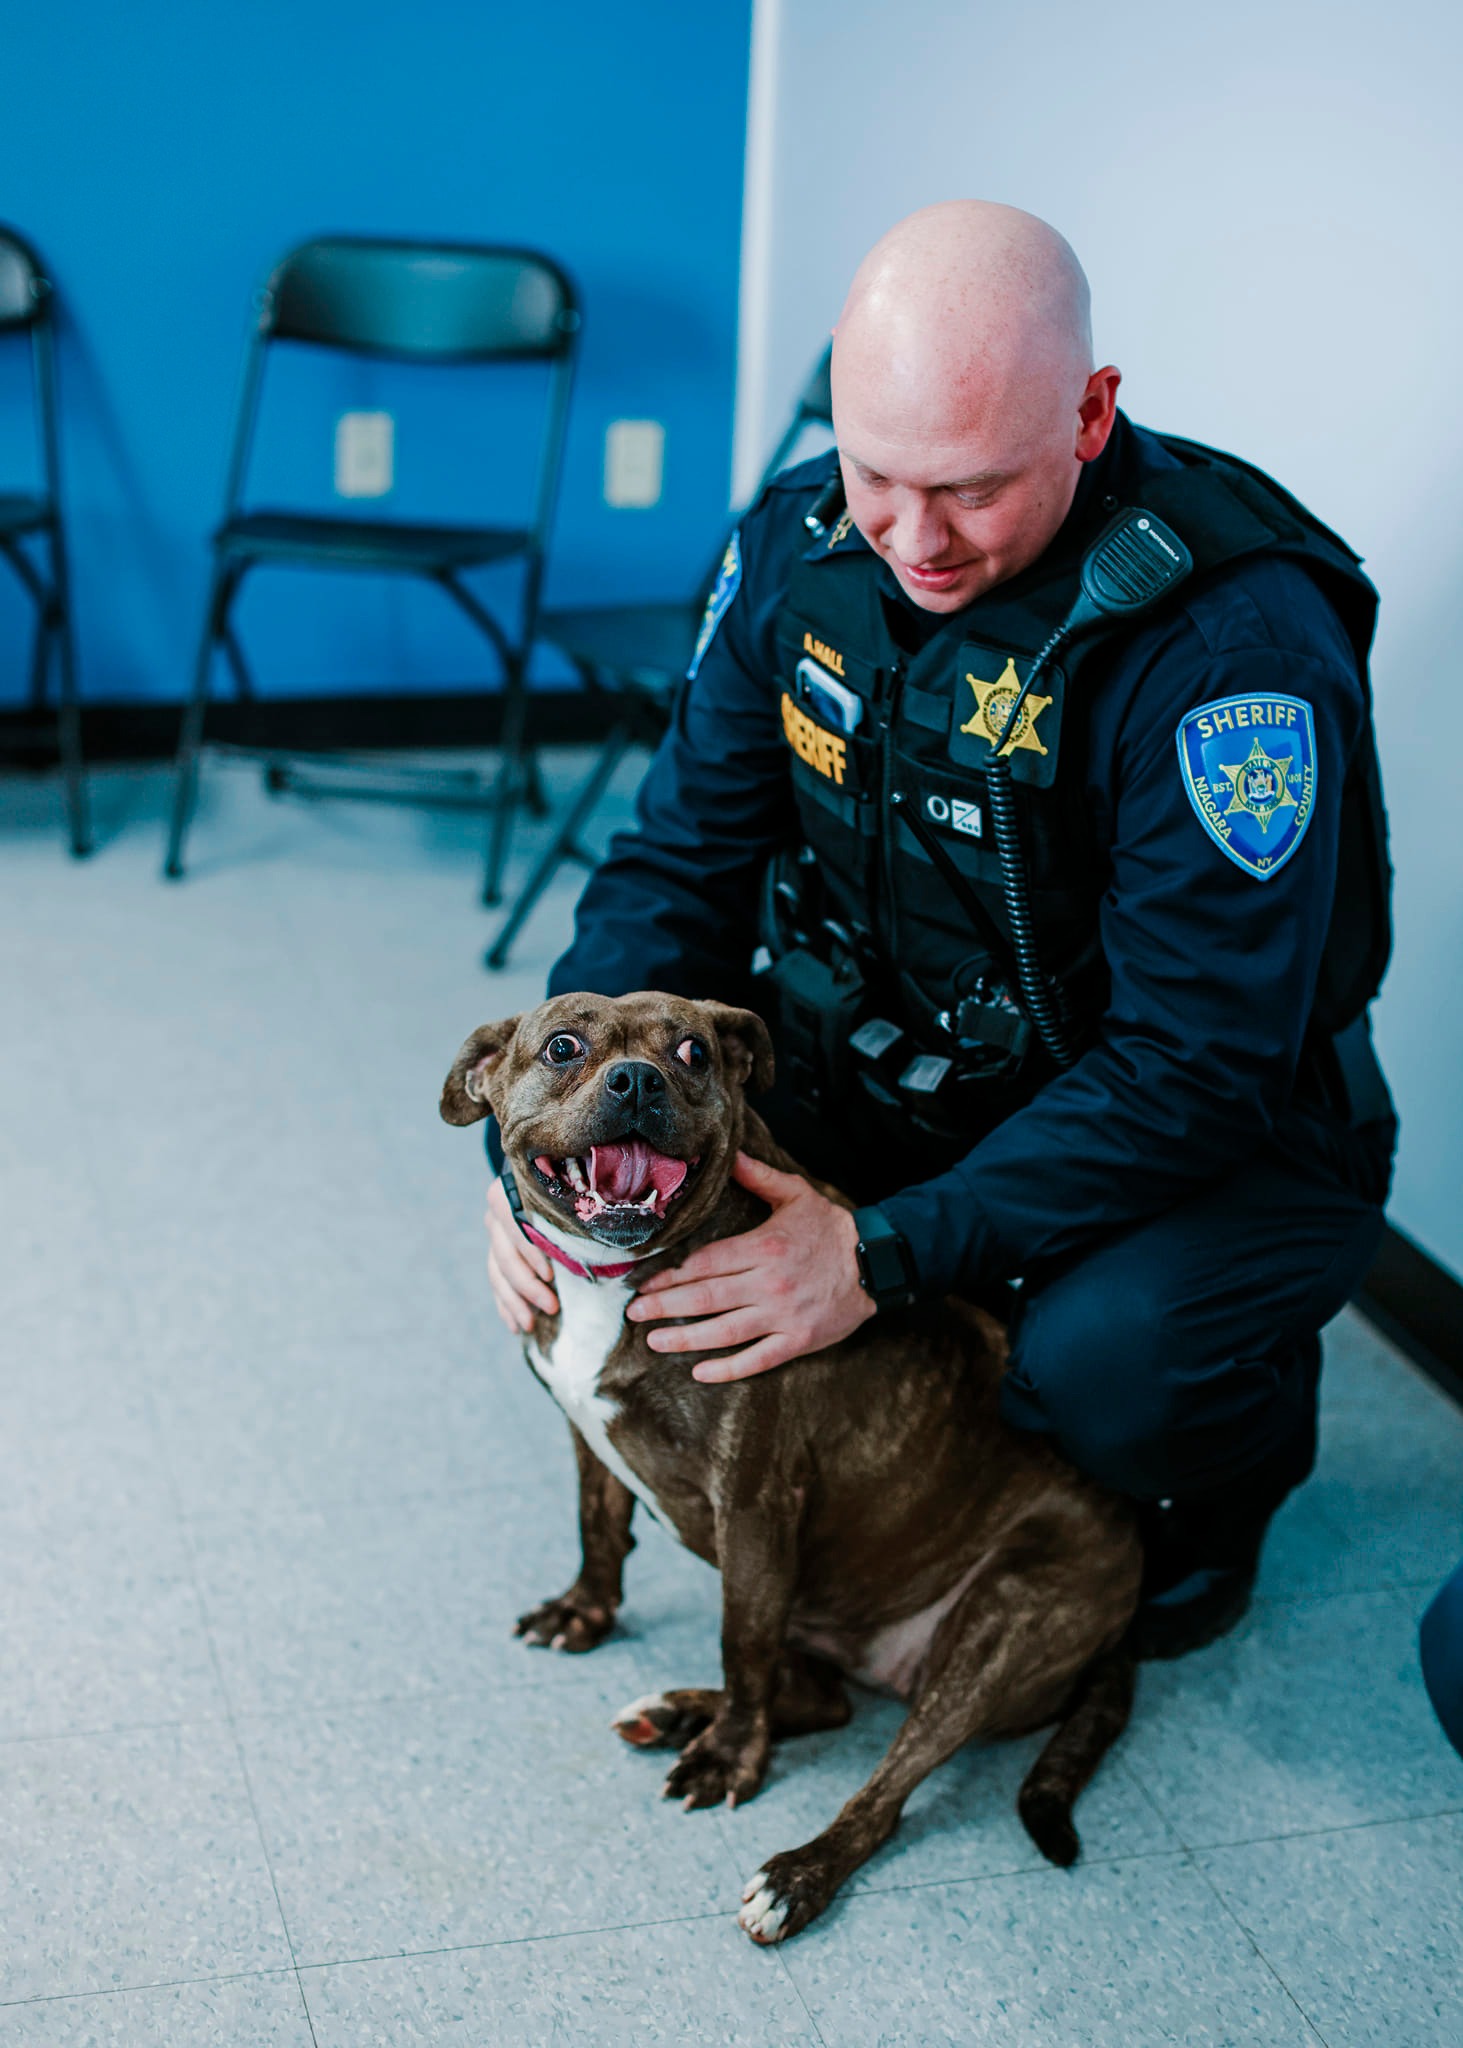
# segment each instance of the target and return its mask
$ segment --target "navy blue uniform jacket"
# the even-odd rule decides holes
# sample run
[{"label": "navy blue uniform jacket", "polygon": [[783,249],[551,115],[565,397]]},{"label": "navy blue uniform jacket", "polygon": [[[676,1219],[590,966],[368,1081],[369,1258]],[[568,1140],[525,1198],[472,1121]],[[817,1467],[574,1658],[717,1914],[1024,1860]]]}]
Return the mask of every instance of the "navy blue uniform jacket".
[{"label": "navy blue uniform jacket", "polygon": [[[939,1177],[892,1193],[880,1206],[910,1244],[923,1293],[953,1292],[1083,1248],[1122,1224],[1151,1215],[1256,1152],[1290,1101],[1334,896],[1342,783],[1368,714],[1354,656],[1337,615],[1302,568],[1281,559],[1236,562],[1193,589],[1189,603],[1134,635],[1103,682],[1091,719],[1085,788],[1107,874],[1099,930],[1111,974],[1111,998],[1098,1037],[1081,1057]],[[802,516],[832,474],[831,454],[777,478],[741,526],[742,578],[639,793],[636,829],[617,837],[578,905],[575,940],[551,973],[549,993],[654,989],[757,1006],[751,968],[761,873],[773,849],[797,837],[772,633],[792,559],[809,544]],[[1315,716],[1315,807],[1296,853],[1274,877],[1258,880],[1225,855],[1200,824],[1182,782],[1175,732],[1187,713],[1219,697],[1275,691],[1307,700]],[[1071,517],[1086,518],[1107,457],[1085,470]],[[979,599],[966,613],[978,635]]]}]

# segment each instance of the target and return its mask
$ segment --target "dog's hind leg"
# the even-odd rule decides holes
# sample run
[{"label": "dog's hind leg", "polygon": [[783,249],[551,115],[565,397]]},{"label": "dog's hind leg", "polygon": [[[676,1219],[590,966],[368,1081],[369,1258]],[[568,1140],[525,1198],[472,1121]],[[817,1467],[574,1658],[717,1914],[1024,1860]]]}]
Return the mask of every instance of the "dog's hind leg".
[{"label": "dog's hind leg", "polygon": [[[838,1670],[825,1660],[788,1648],[779,1661],[772,1702],[772,1739],[778,1740],[845,1726],[853,1711]],[[624,1740],[638,1747],[682,1747],[712,1722],[724,1698],[720,1689],[688,1688],[649,1695],[628,1704],[610,1724]]]},{"label": "dog's hind leg", "polygon": [[850,1720],[853,1711],[840,1670],[828,1660],[803,1650],[785,1649],[779,1664],[772,1706],[774,1739],[794,1737],[842,1727]]},{"label": "dog's hind leg", "polygon": [[570,1425],[578,1466],[581,1567],[577,1579],[567,1591],[520,1616],[514,1630],[532,1646],[576,1652],[592,1650],[610,1634],[623,1594],[623,1563],[635,1543],[630,1528],[636,1496],[594,1454],[577,1429]]},{"label": "dog's hind leg", "polygon": [[1018,1798],[1019,1815],[1033,1842],[1050,1861],[1065,1867],[1076,1860],[1081,1847],[1071,1816],[1074,1803],[1104,1755],[1126,1725],[1132,1707],[1137,1661],[1125,1643],[1101,1655],[1082,1676],[1059,1726],[1035,1762],[1022,1785]]},{"label": "dog's hind leg", "polygon": [[935,1635],[910,1713],[880,1765],[825,1832],[800,1848],[772,1857],[745,1887],[739,1924],[759,1943],[774,1943],[800,1930],[826,1908],[842,1884],[889,1838],[913,1789],[967,1741],[1049,1721],[1071,1695],[1074,1678],[1102,1643],[1093,1639],[1095,1603],[1090,1577],[1074,1573],[1071,1564],[1032,1567],[1029,1545],[1015,1544],[987,1558]]}]

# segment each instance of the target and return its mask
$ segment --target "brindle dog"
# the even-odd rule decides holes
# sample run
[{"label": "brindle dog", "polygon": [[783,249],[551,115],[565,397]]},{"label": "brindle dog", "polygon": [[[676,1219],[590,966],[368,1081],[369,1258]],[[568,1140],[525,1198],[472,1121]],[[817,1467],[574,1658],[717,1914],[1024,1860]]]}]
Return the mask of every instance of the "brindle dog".
[{"label": "brindle dog", "polygon": [[777,1942],[807,1925],[894,1829],[912,1789],[965,1742],[1058,1725],[1019,1792],[1020,1818],[1042,1854],[1065,1866],[1079,1854],[1072,1803],[1130,1713],[1134,1665],[1124,1640],[1140,1587],[1140,1549],[1130,1505],[1083,1478],[1041,1440],[1006,1429],[997,1411],[1005,1341],[991,1318],[954,1299],[872,1319],[844,1341],[778,1370],[714,1387],[691,1380],[689,1358],[652,1352],[644,1326],[623,1320],[634,1279],[680,1262],[699,1244],[753,1228],[768,1212],[729,1175],[737,1150],[796,1173],[743,1095],[771,1083],[768,1031],[752,1012],[650,992],[617,999],[568,994],[470,1036],[442,1092],[442,1117],[461,1126],[496,1112],[528,1225],[554,1253],[561,1314],[537,1317],[526,1354],[570,1417],[579,1472],[582,1566],[572,1586],[519,1620],[530,1643],[587,1652],[613,1629],[637,1496],[687,1547],[722,1571],[724,1688],[669,1691],[626,1707],[614,1725],[628,1742],[680,1750],[664,1788],[691,1809],[751,1798],[763,1783],[773,1739],[842,1725],[851,1713],[843,1678],[896,1691],[910,1711],[882,1764],[821,1835],[768,1861],[745,1888],[741,1924],[757,1942]]}]

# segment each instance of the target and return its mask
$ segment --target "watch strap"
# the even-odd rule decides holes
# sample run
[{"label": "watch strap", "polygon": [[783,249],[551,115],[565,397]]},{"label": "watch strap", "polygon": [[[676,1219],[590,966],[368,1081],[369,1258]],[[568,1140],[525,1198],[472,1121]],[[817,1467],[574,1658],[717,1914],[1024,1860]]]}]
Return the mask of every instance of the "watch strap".
[{"label": "watch strap", "polygon": [[881,1311],[909,1306],[916,1298],[912,1260],[906,1240],[876,1205],[855,1209],[854,1220],[858,1235],[856,1251],[860,1284]]}]

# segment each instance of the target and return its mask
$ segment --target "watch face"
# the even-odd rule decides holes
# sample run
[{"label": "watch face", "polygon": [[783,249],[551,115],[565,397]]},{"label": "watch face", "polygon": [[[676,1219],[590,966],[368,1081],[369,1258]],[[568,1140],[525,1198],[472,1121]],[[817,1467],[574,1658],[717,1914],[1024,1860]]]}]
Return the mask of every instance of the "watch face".
[{"label": "watch face", "polygon": [[907,1285],[897,1241],[891,1234],[875,1241],[872,1247],[865,1241],[860,1240],[856,1252],[860,1286],[881,1307],[907,1297]]}]

